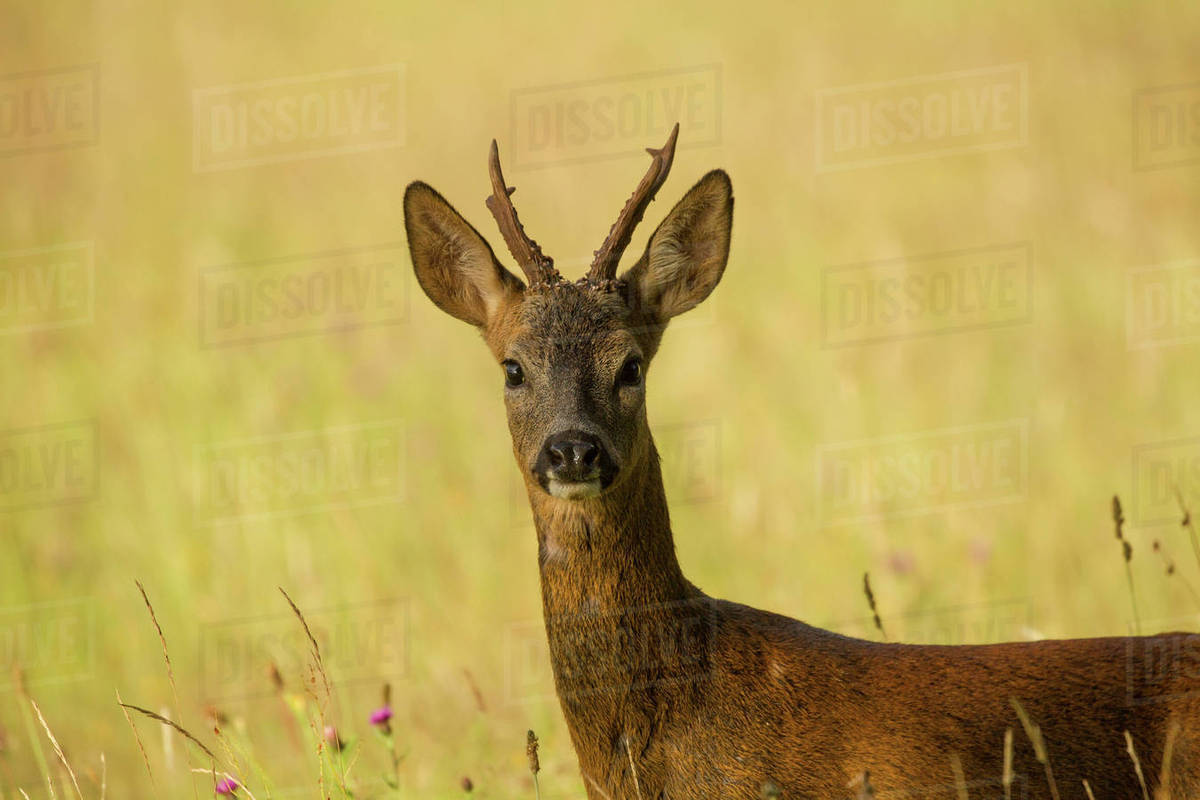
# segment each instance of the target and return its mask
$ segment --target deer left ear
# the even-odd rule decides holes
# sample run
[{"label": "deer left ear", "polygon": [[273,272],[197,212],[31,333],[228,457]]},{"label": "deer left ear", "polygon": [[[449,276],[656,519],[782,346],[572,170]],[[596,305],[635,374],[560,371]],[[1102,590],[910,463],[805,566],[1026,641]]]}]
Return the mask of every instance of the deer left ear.
[{"label": "deer left ear", "polygon": [[521,294],[523,283],[500,265],[486,241],[443,197],[425,183],[415,182],[408,186],[404,198],[404,218],[413,266],[419,285],[437,306],[454,317],[480,327],[485,327],[503,301]]},{"label": "deer left ear", "polygon": [[628,287],[630,305],[663,322],[694,307],[704,300],[718,284],[726,266],[730,243],[733,203],[731,181],[723,170],[714,170],[703,177],[673,208],[651,237],[644,256],[622,276]]}]

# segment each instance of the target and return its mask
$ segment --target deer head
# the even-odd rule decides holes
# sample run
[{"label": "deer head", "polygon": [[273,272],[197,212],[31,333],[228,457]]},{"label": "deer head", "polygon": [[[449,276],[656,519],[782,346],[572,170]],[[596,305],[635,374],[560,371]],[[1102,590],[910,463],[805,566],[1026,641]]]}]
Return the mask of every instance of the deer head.
[{"label": "deer head", "polygon": [[405,223],[415,274],[424,292],[443,311],[478,328],[502,369],[507,417],[518,463],[530,487],[567,501],[597,497],[620,483],[651,449],[645,409],[645,379],[667,321],[702,302],[720,281],[728,257],[733,202],[729,177],[720,169],[708,173],[683,197],[654,232],[642,257],[618,278],[618,262],[644,212],[670,171],[679,125],[661,150],[648,150],[654,160],[598,251],[587,275],[576,282],[566,282],[520,224],[500,168],[496,142],[492,143],[489,166],[493,194],[486,200],[510,251],[529,282],[525,283],[500,264],[488,243],[440,194],[421,181],[408,185],[404,200]]}]

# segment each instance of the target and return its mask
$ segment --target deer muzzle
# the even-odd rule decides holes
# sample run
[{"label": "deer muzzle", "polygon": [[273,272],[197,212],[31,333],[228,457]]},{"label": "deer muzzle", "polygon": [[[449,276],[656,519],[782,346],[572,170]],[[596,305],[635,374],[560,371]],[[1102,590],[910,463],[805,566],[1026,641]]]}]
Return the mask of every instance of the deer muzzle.
[{"label": "deer muzzle", "polygon": [[600,438],[592,434],[578,430],[569,430],[552,435],[545,441],[534,466],[534,474],[542,488],[552,495],[561,499],[581,499],[598,495],[612,484],[617,472],[616,465]]}]

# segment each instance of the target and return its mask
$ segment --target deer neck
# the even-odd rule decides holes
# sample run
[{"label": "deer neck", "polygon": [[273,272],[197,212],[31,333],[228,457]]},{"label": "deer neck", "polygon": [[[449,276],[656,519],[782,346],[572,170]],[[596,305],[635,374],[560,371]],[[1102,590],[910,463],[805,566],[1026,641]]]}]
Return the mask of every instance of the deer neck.
[{"label": "deer neck", "polygon": [[537,487],[530,487],[530,497],[537,533],[544,610],[547,618],[567,615],[596,614],[681,601],[698,594],[682,575],[676,556],[657,452],[651,442],[647,454],[628,476],[601,497],[576,502],[551,498]]},{"label": "deer neck", "polygon": [[573,502],[554,499],[532,486],[530,496],[538,535],[543,609],[556,689],[584,775],[606,785],[615,786],[627,764],[627,754],[612,748],[616,741],[642,754],[672,686],[692,683],[703,665],[696,660],[704,651],[704,595],[683,577],[675,553],[657,453],[651,443],[639,468],[599,498]]}]

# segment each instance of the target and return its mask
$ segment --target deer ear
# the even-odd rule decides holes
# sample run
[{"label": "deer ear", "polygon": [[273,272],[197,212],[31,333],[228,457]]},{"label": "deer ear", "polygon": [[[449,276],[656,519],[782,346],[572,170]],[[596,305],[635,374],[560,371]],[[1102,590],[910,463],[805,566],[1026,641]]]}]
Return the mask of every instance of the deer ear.
[{"label": "deer ear", "polygon": [[525,286],[519,279],[499,264],[486,240],[436,191],[423,182],[414,182],[407,187],[404,198],[404,217],[411,257],[418,282],[429,298],[442,310],[459,319],[480,327],[485,326],[505,299],[519,295]]},{"label": "deer ear", "polygon": [[718,283],[725,268],[729,252],[733,202],[731,182],[724,170],[714,170],[703,177],[674,207],[652,235],[642,258],[622,276],[628,287],[630,306],[663,322],[696,306],[708,296]]}]

